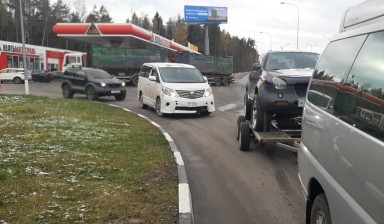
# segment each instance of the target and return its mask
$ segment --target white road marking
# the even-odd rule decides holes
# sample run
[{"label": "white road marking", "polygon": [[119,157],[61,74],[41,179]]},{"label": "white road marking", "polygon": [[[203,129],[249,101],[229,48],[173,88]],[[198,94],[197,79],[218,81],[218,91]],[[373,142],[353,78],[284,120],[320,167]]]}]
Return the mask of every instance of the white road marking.
[{"label": "white road marking", "polygon": [[147,117],[143,115],[139,114],[137,115],[145,119],[147,119]]},{"label": "white road marking", "polygon": [[191,207],[191,198],[190,194],[189,185],[184,183],[183,184],[179,184],[179,213],[190,213],[192,212]]},{"label": "white road marking", "polygon": [[162,127],[156,123],[152,121],[151,124],[157,127],[158,128]]},{"label": "white road marking", "polygon": [[173,142],[173,140],[169,134],[168,133],[164,133],[162,134],[166,137],[167,141],[172,142]]},{"label": "white road marking", "polygon": [[184,165],[184,163],[180,152],[174,152],[174,156],[176,159],[176,163],[179,165]]},{"label": "white road marking", "polygon": [[220,107],[217,109],[223,112],[227,110],[229,110],[234,108],[238,105],[236,104],[227,104],[227,105]]}]

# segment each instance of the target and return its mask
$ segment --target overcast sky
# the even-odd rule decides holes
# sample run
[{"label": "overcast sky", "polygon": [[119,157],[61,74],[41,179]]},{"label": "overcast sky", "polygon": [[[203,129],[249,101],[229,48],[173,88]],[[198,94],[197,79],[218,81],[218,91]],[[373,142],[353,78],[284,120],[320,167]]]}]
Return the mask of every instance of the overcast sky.
[{"label": "overcast sky", "polygon": [[[203,6],[216,6],[228,8],[228,23],[219,26],[234,36],[241,38],[252,38],[256,40],[256,45],[260,52],[268,51],[270,48],[270,39],[272,39],[272,50],[279,50],[283,47],[286,50],[296,50],[298,12],[295,6],[279,3],[282,1],[296,5],[299,10],[299,49],[304,50],[311,50],[321,53],[331,37],[338,32],[341,17],[347,8],[354,6],[364,1],[364,0],[199,0],[192,1],[188,0],[84,0],[86,4],[87,14],[91,11],[95,5],[99,8],[102,4],[106,7],[110,15],[115,23],[124,23],[127,18],[131,18],[133,12],[141,16],[147,15],[151,20],[157,11],[165,22],[170,18],[184,17],[184,5]],[[72,7],[75,0],[64,0],[65,3]]]}]

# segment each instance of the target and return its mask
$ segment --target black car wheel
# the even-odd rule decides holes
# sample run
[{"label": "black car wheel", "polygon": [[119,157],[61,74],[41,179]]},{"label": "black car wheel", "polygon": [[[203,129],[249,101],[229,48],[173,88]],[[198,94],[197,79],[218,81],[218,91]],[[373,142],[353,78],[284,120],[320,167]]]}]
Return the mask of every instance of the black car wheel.
[{"label": "black car wheel", "polygon": [[147,109],[148,107],[145,103],[144,105],[143,99],[143,95],[141,92],[139,98],[140,108],[143,109]]},{"label": "black car wheel", "polygon": [[123,94],[115,95],[115,99],[119,101],[123,101],[126,97],[126,93],[121,93]]},{"label": "black car wheel", "polygon": [[72,92],[69,85],[68,84],[64,84],[62,87],[63,97],[66,98],[73,98],[74,93]]},{"label": "black car wheel", "polygon": [[95,90],[94,87],[90,86],[88,88],[87,86],[86,92],[87,98],[90,100],[95,100],[97,99],[97,95]]},{"label": "black car wheel", "polygon": [[311,213],[310,223],[313,224],[330,224],[332,223],[330,213],[328,203],[325,194],[320,194],[318,195],[317,195],[313,203]]},{"label": "black car wheel", "polygon": [[157,115],[161,117],[165,115],[161,112],[161,100],[159,96],[156,100],[156,104],[155,108]]},{"label": "black car wheel", "polygon": [[245,119],[247,120],[251,120],[252,116],[252,105],[249,101],[247,95],[245,95],[244,100],[244,107]]},{"label": "black car wheel", "polygon": [[240,125],[242,122],[246,122],[246,120],[245,116],[240,115],[237,120],[237,140],[239,140],[240,130]]},{"label": "black car wheel", "polygon": [[[255,94],[254,99],[252,110],[251,125],[252,129],[258,132],[267,131],[269,130],[271,120],[269,116],[265,113],[261,106],[260,100],[258,95]],[[264,129],[264,121],[266,125],[265,130]]]},{"label": "black car wheel", "polygon": [[13,80],[15,84],[21,84],[22,83],[22,79],[19,77],[15,77]]},{"label": "black car wheel", "polygon": [[137,86],[138,84],[138,79],[139,79],[138,75],[136,75],[132,77],[131,82],[132,86]]}]

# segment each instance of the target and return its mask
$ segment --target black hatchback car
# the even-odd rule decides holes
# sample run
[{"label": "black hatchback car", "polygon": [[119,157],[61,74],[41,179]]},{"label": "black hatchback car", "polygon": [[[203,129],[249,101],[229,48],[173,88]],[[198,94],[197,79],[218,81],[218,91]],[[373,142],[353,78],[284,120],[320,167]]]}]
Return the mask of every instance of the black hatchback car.
[{"label": "black hatchback car", "polygon": [[48,72],[49,71],[43,70],[32,70],[31,72],[32,80],[35,81],[40,82],[44,82],[48,83],[52,81],[53,79],[53,75]]},{"label": "black hatchback car", "polygon": [[252,128],[256,131],[268,131],[272,119],[277,120],[288,120],[296,117],[301,116],[306,92],[313,70],[319,57],[318,53],[299,51],[271,51],[261,56],[261,63],[255,63],[252,68],[247,85],[244,99],[246,120],[250,120]]},{"label": "black hatchback car", "polygon": [[101,69],[91,68],[68,68],[63,74],[62,78],[62,82],[61,86],[64,98],[72,98],[74,94],[78,93],[81,94],[85,94],[89,100],[95,100],[101,96],[114,96],[116,100],[121,101],[126,98],[126,93],[125,82],[115,78],[111,75],[105,71]]}]

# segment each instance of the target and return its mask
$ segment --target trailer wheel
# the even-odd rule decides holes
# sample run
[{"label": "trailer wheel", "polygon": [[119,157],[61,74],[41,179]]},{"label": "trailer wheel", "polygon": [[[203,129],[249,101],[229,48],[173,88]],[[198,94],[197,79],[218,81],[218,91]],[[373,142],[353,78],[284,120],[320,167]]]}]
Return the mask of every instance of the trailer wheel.
[{"label": "trailer wheel", "polygon": [[240,125],[241,123],[246,121],[245,116],[241,115],[240,115],[237,120],[237,140],[239,140],[240,129]]},{"label": "trailer wheel", "polygon": [[138,84],[138,79],[139,79],[138,75],[134,75],[131,79],[131,81],[130,81],[132,85],[133,86],[137,86]]},{"label": "trailer wheel", "polygon": [[221,79],[219,78],[214,78],[214,85],[216,86],[220,86],[221,84]]},{"label": "trailer wheel", "polygon": [[241,122],[240,125],[239,142],[240,146],[240,150],[243,151],[249,151],[250,149],[250,131],[249,126],[247,122]]}]

